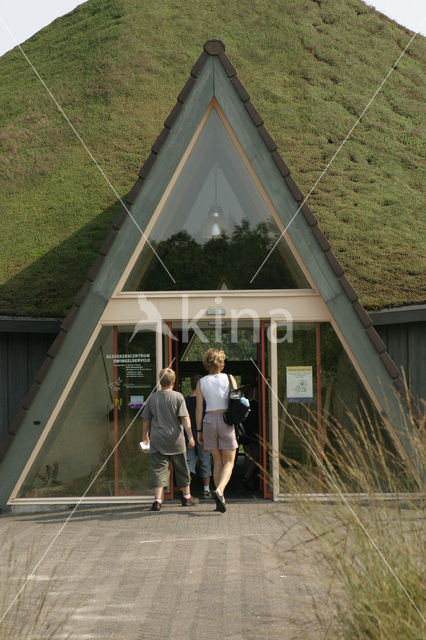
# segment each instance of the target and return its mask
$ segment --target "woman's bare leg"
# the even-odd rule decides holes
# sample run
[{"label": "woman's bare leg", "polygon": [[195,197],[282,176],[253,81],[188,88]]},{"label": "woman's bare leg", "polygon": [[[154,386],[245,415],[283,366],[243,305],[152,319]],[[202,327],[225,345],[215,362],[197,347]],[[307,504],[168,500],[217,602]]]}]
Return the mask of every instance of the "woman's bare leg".
[{"label": "woman's bare leg", "polygon": [[217,482],[215,477],[216,490],[222,495],[231,477],[233,470],[236,453],[237,449],[232,450],[218,450],[221,460],[221,469],[218,480]]},{"label": "woman's bare leg", "polygon": [[210,452],[213,458],[213,477],[216,489],[220,480],[222,469],[222,458],[220,450],[215,449]]}]

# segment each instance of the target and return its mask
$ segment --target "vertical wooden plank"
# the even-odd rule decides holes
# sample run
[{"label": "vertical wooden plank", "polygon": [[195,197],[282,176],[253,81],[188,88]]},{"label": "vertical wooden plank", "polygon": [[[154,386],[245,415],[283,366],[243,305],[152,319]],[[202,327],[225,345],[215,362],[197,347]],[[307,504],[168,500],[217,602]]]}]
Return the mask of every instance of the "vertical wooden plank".
[{"label": "vertical wooden plank", "polygon": [[[175,349],[175,367],[174,367],[176,375],[176,384],[175,388],[178,392],[180,389],[180,371],[179,367],[180,361],[180,348],[181,342],[179,339],[174,341]],[[172,336],[177,337],[177,333],[175,330],[174,334],[171,328],[171,330]]]},{"label": "vertical wooden plank", "polygon": [[50,334],[45,334],[45,347],[46,355],[47,353],[55,339],[56,339],[57,335],[56,333],[48,333]]},{"label": "vertical wooden plank", "polygon": [[171,322],[167,322],[168,330],[168,367],[171,368],[172,366],[173,357],[172,348],[172,324]]},{"label": "vertical wooden plank", "polygon": [[6,436],[8,424],[9,423],[8,416],[8,359],[7,338],[7,334],[1,332],[0,337],[0,445]]},{"label": "vertical wooden plank", "polygon": [[28,380],[27,334],[23,333],[8,333],[8,347],[7,396],[7,420],[9,424],[12,421],[19,410],[29,387]]},{"label": "vertical wooden plank", "polygon": [[425,328],[425,323],[411,323],[407,325],[408,331],[408,360],[409,382],[410,390],[421,411],[425,408],[421,401],[426,402],[426,351]]},{"label": "vertical wooden plank", "polygon": [[388,349],[388,340],[387,329],[387,325],[380,325],[374,327],[380,337],[384,343],[387,349]]},{"label": "vertical wooden plank", "polygon": [[[160,380],[159,379],[160,372],[163,367],[163,358],[165,358],[165,354],[163,354],[163,336],[161,330],[161,323],[157,323],[155,328],[156,334],[156,380]],[[160,389],[159,384],[157,384],[157,389]]]},{"label": "vertical wooden plank", "polygon": [[[261,320],[261,368],[262,385],[261,408],[262,434],[262,458],[261,456],[263,471],[262,477],[263,493],[264,498],[269,498],[273,497],[268,486],[268,460],[267,447],[271,444],[268,440],[266,417],[266,368],[265,321]],[[276,332],[276,324],[272,329]],[[274,396],[272,393],[272,404],[274,401]],[[275,333],[271,331],[271,335],[275,335]]]},{"label": "vertical wooden plank", "polygon": [[274,500],[278,499],[280,491],[280,481],[279,477],[280,471],[279,429],[278,408],[278,374],[277,335],[277,328],[276,323],[271,323],[271,334],[275,339],[271,339],[269,343],[270,347],[270,375],[272,392],[271,393],[271,411],[272,449],[272,459],[271,463],[272,469],[272,496]]},{"label": "vertical wooden plank", "polygon": [[0,442],[5,437],[9,424],[13,421],[21,406],[22,401],[33,382],[36,374],[45,359],[48,349],[57,335],[53,333],[15,333],[9,332],[0,334]]},{"label": "vertical wooden plank", "polygon": [[400,370],[402,378],[407,377],[408,367],[408,324],[394,324],[387,327],[387,349],[390,356],[397,365]]},{"label": "vertical wooden plank", "polygon": [[[263,411],[262,404],[263,390],[262,392],[264,382],[261,376],[258,374],[258,410],[259,420],[257,438],[258,436],[258,460],[260,461],[262,458],[262,444],[261,442],[263,430],[263,424],[262,419]],[[259,339],[257,345],[257,367],[261,369],[262,355],[262,331],[260,327],[259,334]],[[260,486],[263,481],[260,477]]]},{"label": "vertical wooden plank", "polygon": [[265,494],[266,488],[266,407],[265,378],[265,336],[264,321],[261,321],[260,337],[261,339],[260,358],[261,380],[261,401],[260,405],[261,409],[261,443],[260,458],[262,465],[261,488]]},{"label": "vertical wooden plank", "polygon": [[27,334],[27,345],[28,353],[27,360],[28,364],[27,373],[27,387],[30,388],[34,380],[35,375],[43,363],[49,347],[47,345],[51,343],[53,334],[43,334]]}]

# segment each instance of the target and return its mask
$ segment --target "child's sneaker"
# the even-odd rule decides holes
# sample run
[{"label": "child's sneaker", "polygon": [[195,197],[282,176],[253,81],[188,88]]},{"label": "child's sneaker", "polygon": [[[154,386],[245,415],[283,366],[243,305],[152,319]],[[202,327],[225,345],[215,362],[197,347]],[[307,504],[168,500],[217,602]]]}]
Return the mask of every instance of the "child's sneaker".
[{"label": "child's sneaker", "polygon": [[182,496],[181,498],[181,502],[182,506],[186,507],[190,506],[194,506],[198,504],[199,504],[199,499],[192,496],[191,496],[188,498],[186,498]]},{"label": "child's sneaker", "polygon": [[211,494],[210,490],[205,490],[204,489],[202,498],[206,500],[211,498]]},{"label": "child's sneaker", "polygon": [[160,511],[161,507],[161,502],[155,500],[152,505],[151,507],[151,511]]}]

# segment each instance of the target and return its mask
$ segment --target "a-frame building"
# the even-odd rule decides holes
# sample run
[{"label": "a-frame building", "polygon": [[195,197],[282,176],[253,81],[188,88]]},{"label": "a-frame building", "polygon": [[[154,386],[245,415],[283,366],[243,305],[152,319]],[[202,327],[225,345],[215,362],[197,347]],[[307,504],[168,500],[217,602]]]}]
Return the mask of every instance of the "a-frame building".
[{"label": "a-frame building", "polygon": [[319,423],[325,413],[345,425],[345,410],[354,410],[361,401],[383,419],[395,449],[412,465],[403,403],[396,392],[406,397],[405,385],[323,233],[227,56],[222,42],[210,39],[195,64],[120,213],[41,368],[4,443],[0,468],[0,504],[74,502],[80,497],[93,502],[148,500],[147,462],[142,462],[136,446],[140,433],[139,409],[154,387],[158,370],[169,363],[176,368],[181,382],[201,365],[195,357],[204,342],[226,337],[230,371],[251,381],[259,399],[259,434],[277,452],[269,458],[265,447],[261,459],[270,474],[262,479],[263,496],[278,498],[281,494],[278,452],[304,457],[285,429],[285,414],[300,417],[306,404]]}]

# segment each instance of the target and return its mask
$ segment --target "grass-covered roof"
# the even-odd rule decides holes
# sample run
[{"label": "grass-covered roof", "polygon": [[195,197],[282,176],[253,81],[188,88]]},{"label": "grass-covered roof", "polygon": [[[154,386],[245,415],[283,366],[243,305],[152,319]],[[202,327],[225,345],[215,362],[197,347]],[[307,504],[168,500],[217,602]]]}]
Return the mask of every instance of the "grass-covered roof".
[{"label": "grass-covered roof", "polygon": [[[128,192],[206,40],[215,37],[224,41],[227,53],[302,191],[307,194],[413,34],[356,0],[221,0],[214,2],[192,1],[90,0],[36,34],[22,47],[121,197]],[[65,316],[120,208],[114,193],[88,155],[17,47],[0,59],[0,203],[1,225],[0,278],[0,315]],[[417,36],[309,199],[310,206],[367,309],[424,302],[425,243],[424,184],[424,102],[425,38]]]}]

